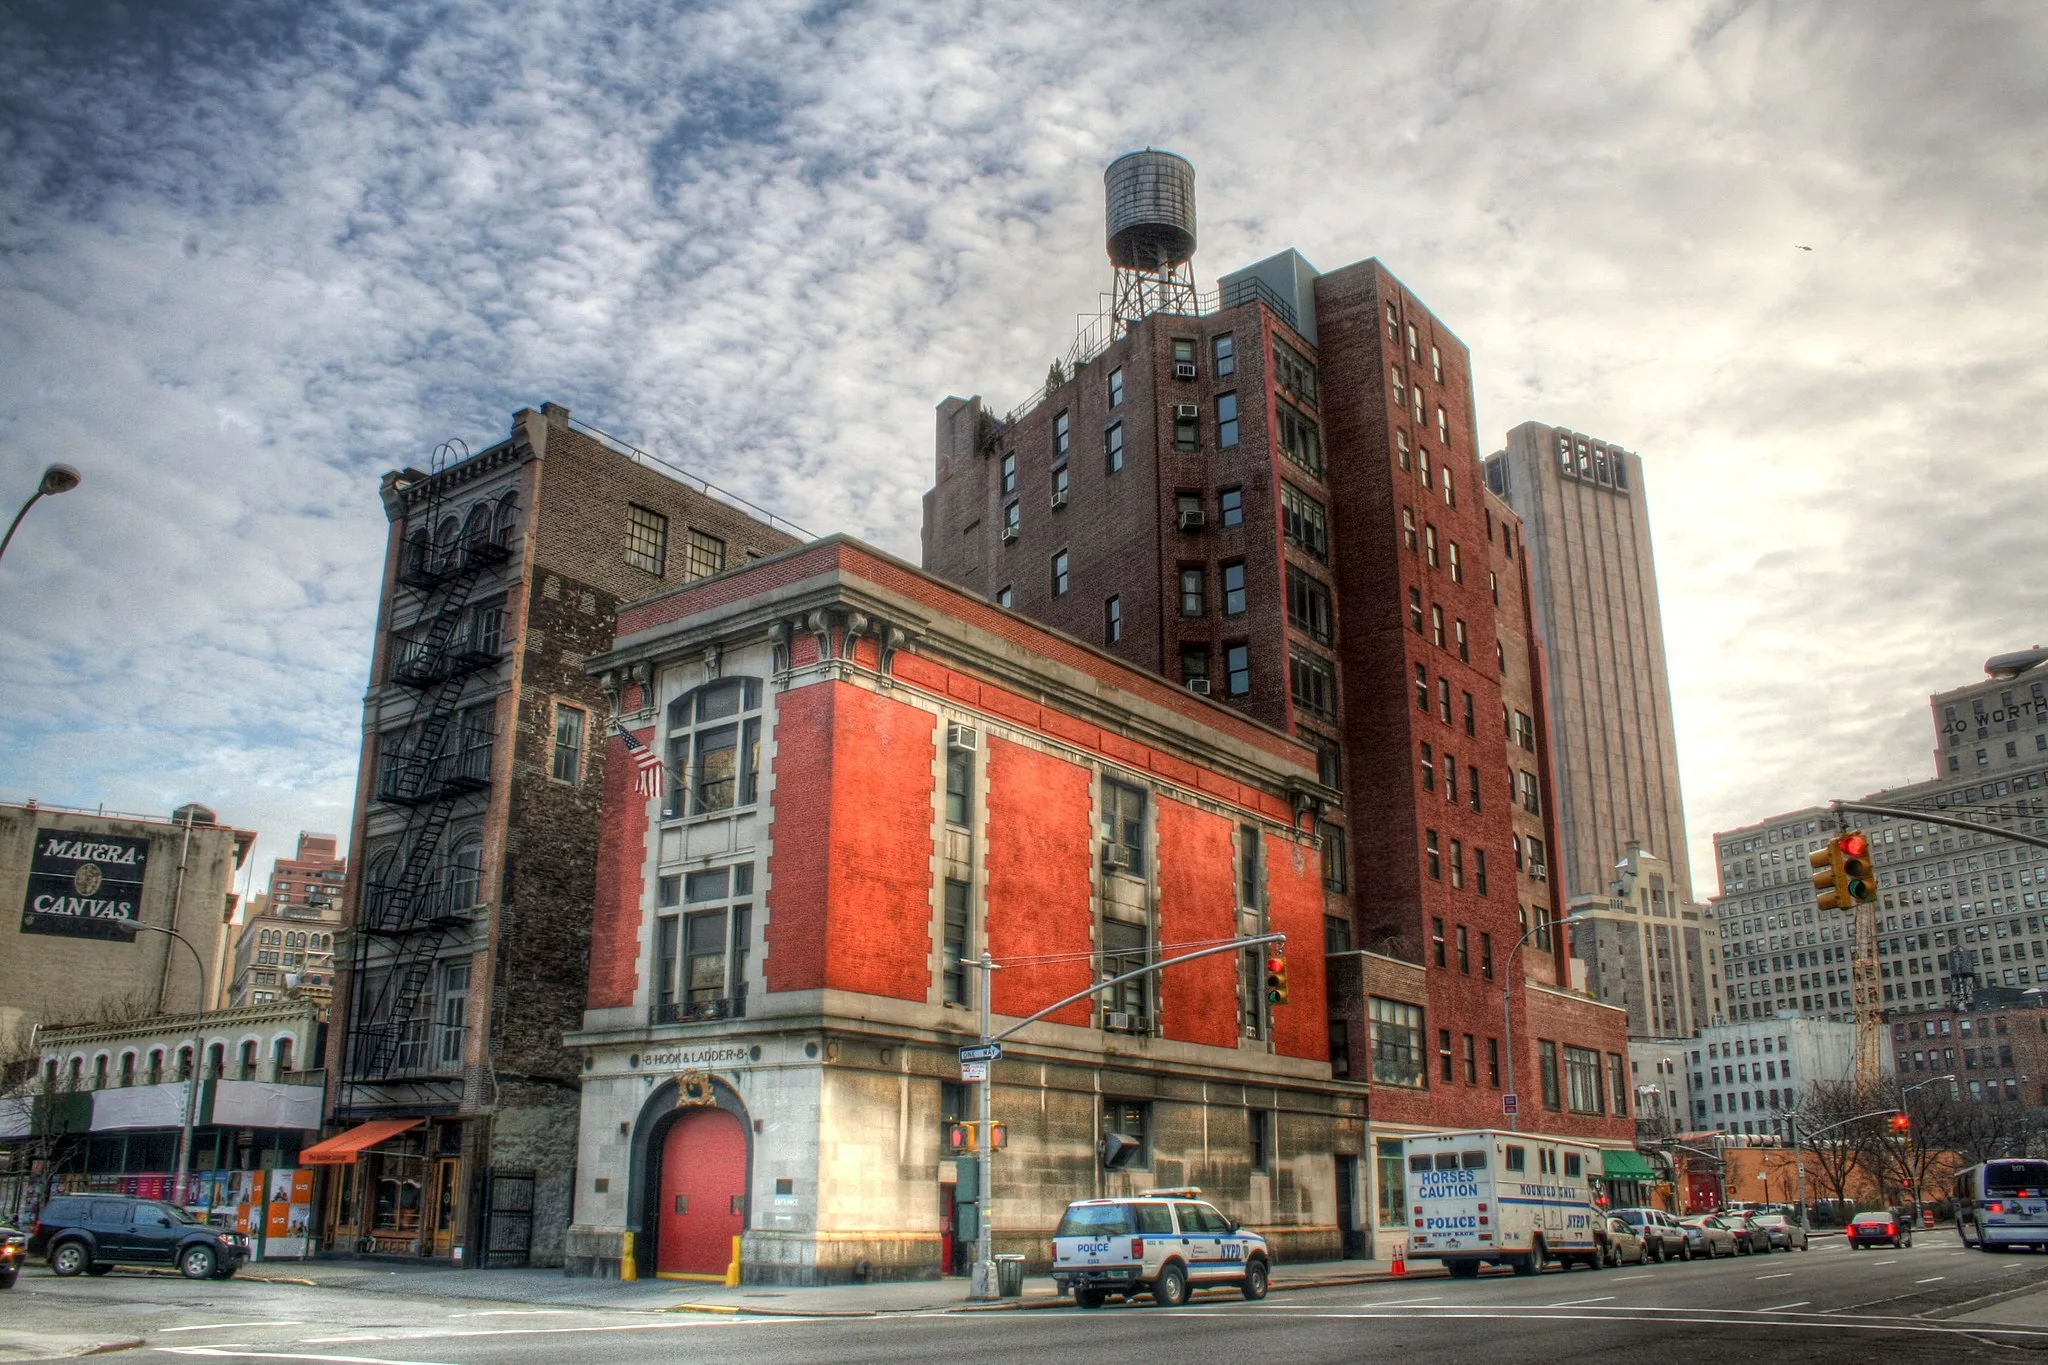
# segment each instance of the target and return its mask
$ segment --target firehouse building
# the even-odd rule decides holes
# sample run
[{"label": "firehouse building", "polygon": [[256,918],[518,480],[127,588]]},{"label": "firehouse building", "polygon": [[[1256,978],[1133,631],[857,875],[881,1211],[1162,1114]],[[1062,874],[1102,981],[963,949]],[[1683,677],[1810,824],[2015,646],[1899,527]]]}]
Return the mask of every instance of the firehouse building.
[{"label": "firehouse building", "polygon": [[[1314,746],[851,540],[834,536],[621,608],[616,649],[589,661],[613,702],[585,1021],[566,1041],[582,1053],[581,1131],[568,1259],[570,1272],[793,1283],[943,1275],[963,1266],[976,1216],[991,1212],[997,1249],[1044,1264],[1050,1232],[1070,1199],[1193,1183],[1296,1261],[1339,1256],[1356,1225],[1366,1085],[1333,1076],[1319,823],[1339,797],[1319,780]],[[1008,1129],[988,1200],[947,1146],[948,1122],[971,1114],[957,1049],[976,1041],[981,990],[1001,1028],[1091,984],[1176,952],[1263,931],[1287,934],[1288,999],[1269,1007],[1259,953],[1217,955],[1073,1004],[1013,1037],[992,1070],[994,1117]],[[1107,1171],[1097,1153],[1109,1132],[1139,1144],[1129,1168]],[[988,983],[974,964],[985,950],[999,966]]]}]

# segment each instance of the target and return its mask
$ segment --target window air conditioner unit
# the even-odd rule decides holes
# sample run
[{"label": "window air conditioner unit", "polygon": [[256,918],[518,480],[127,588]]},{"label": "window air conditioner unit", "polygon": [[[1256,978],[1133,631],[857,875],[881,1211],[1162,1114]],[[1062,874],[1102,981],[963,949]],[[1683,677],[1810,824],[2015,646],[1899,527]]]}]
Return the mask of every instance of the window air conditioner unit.
[{"label": "window air conditioner unit", "polygon": [[970,751],[978,749],[978,732],[974,727],[958,724],[949,724],[947,732],[947,744],[949,748]]},{"label": "window air conditioner unit", "polygon": [[1175,362],[1174,367],[1174,379],[1188,381],[1194,380],[1197,376],[1197,370],[1194,362]]},{"label": "window air conditioner unit", "polygon": [[1187,679],[1186,686],[1188,690],[1199,695],[1209,695],[1211,691],[1211,680],[1205,677]]},{"label": "window air conditioner unit", "polygon": [[1199,406],[1195,404],[1176,404],[1175,409],[1176,420],[1196,420],[1199,416]]},{"label": "window air conditioner unit", "polygon": [[1177,518],[1177,525],[1179,530],[1184,532],[1203,528],[1206,524],[1206,512],[1198,508],[1179,511]]},{"label": "window air conditioner unit", "polygon": [[1050,501],[1052,508],[1056,510],[1065,506],[1068,500],[1068,492],[1064,490],[1059,490],[1052,493]]},{"label": "window air conditioner unit", "polygon": [[1547,881],[1547,867],[1543,865],[1534,865],[1531,869],[1530,874],[1532,878],[1538,881]]},{"label": "window air conditioner unit", "polygon": [[1128,1012],[1118,1011],[1107,1011],[1104,1016],[1104,1027],[1106,1031],[1133,1032],[1137,1016]]},{"label": "window air conditioner unit", "polygon": [[1120,871],[1129,870],[1122,844],[1111,842],[1103,845],[1101,862],[1104,870]]},{"label": "window air conditioner unit", "polygon": [[1014,525],[1007,525],[1003,528],[1001,538],[1004,544],[1011,543],[1017,540],[1019,535],[1019,528]]}]

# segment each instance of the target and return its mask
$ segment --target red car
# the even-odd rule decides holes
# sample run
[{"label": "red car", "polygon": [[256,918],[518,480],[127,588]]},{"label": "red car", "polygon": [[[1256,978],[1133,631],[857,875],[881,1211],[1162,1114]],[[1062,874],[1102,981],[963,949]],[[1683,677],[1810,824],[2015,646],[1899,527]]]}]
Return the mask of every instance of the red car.
[{"label": "red car", "polygon": [[1846,1234],[1849,1246],[1853,1250],[1868,1246],[1887,1245],[1902,1248],[1911,1247],[1912,1231],[1905,1221],[1890,1213],[1872,1212],[1857,1215],[1847,1227]]}]

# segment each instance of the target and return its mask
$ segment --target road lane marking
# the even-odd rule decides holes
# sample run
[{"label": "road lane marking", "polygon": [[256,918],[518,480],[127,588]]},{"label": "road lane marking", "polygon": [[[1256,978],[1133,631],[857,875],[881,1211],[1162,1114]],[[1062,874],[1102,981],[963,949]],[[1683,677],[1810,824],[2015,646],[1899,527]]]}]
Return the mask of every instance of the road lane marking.
[{"label": "road lane marking", "polygon": [[364,1357],[301,1353],[260,1352],[234,1347],[174,1347],[160,1349],[184,1355],[325,1362],[331,1365],[445,1365],[438,1362],[403,1361]]},{"label": "road lane marking", "polygon": [[179,1333],[193,1331],[262,1326],[267,1327],[276,1327],[294,1325],[304,1325],[303,1320],[261,1320],[191,1325],[156,1329],[161,1334]]},{"label": "road lane marking", "polygon": [[1915,1284],[1925,1284],[1944,1280],[1946,1276],[1935,1276],[1917,1280],[1916,1279]]},{"label": "road lane marking", "polygon": [[1610,1301],[1615,1297],[1610,1295],[1574,1300],[1557,1302],[1541,1306],[1549,1308],[1556,1308],[1587,1305]]},{"label": "road lane marking", "polygon": [[1790,1278],[1793,1272],[1781,1272],[1777,1273],[1755,1276],[1754,1278],[1760,1281],[1781,1278]]},{"label": "road lane marking", "polygon": [[1765,1313],[1781,1312],[1810,1305],[1811,1301],[1794,1301],[1794,1302],[1757,1311]]},{"label": "road lane marking", "polygon": [[1870,1263],[1875,1266],[1891,1265],[1896,1263],[1896,1258],[1891,1258]]},{"label": "road lane marking", "polygon": [[[1796,1318],[1773,1318],[1773,1330],[1783,1330],[1784,1323],[1819,1330],[1929,1334],[1978,1338],[1983,1336],[2048,1338],[2048,1329],[1981,1325],[1939,1326],[1908,1319],[1883,1319],[1864,1321],[1833,1319],[1817,1315],[1800,1315]],[[1527,1307],[1504,1311],[1471,1309],[1443,1310],[1434,1316],[1448,1320],[1529,1321]],[[1621,1307],[1607,1312],[1618,1316],[1600,1316],[1598,1308],[1579,1314],[1546,1314],[1544,1321],[1615,1322],[1632,1313],[1694,1311],[1700,1310],[1643,1310]],[[1666,1323],[1722,1327],[1752,1325],[1728,1316],[1659,1316],[1642,1320]],[[1316,1315],[1334,1320],[1363,1320],[1382,1319],[1414,1322],[1415,1316],[1361,1311],[1339,1311]],[[1187,1314],[1184,1309],[1174,1315],[1175,1320],[1197,1316],[1227,1316],[1220,1313]]]},{"label": "road lane marking", "polygon": [[1646,1274],[1632,1275],[1634,1276],[1618,1277],[1610,1282],[1617,1284],[1654,1278],[1653,1276]]}]

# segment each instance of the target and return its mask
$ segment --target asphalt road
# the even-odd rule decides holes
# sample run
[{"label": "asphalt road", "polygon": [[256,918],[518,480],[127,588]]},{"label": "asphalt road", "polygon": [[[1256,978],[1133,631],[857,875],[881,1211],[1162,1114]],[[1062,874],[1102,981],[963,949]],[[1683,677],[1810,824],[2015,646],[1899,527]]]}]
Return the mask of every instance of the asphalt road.
[{"label": "asphalt road", "polygon": [[145,1338],[129,1357],[332,1362],[336,1365],[559,1365],[563,1361],[848,1362],[1066,1361],[1070,1359],[1264,1361],[1354,1360],[1396,1350],[1405,1361],[1444,1362],[1547,1360],[1710,1362],[1772,1356],[1775,1360],[2009,1360],[2015,1349],[2048,1352],[2048,1256],[1960,1251],[1951,1236],[1929,1236],[1908,1250],[1851,1252],[1839,1241],[1818,1242],[1812,1252],[1458,1282],[1438,1278],[1281,1293],[1255,1305],[1218,1293],[1173,1311],[1142,1305],[825,1319],[538,1307],[465,1299],[244,1282],[202,1283],[118,1274],[101,1279],[58,1280],[35,1267],[0,1302],[7,1330]]}]

